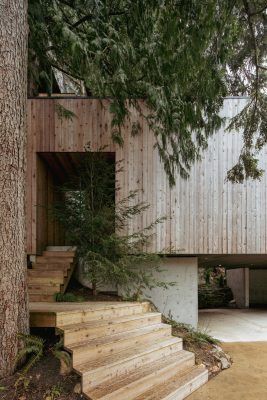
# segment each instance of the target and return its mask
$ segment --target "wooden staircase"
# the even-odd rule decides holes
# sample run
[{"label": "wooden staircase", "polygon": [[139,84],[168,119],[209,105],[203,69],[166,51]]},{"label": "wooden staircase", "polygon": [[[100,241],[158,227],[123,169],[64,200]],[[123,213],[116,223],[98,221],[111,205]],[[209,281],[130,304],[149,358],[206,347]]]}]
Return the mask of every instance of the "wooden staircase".
[{"label": "wooden staircase", "polygon": [[[58,331],[64,335],[64,346],[72,355],[73,368],[81,376],[82,392],[89,400],[180,400],[184,398],[208,381],[208,371],[202,366],[196,366],[194,354],[183,349],[182,339],[172,336],[170,326],[162,322],[160,313],[152,312],[148,302],[139,303],[118,302],[77,303],[62,303],[35,303],[31,303],[31,326],[47,326],[48,322],[55,325]],[[53,320],[51,310],[55,310]],[[42,320],[41,312],[46,312]]]},{"label": "wooden staircase", "polygon": [[151,311],[151,306],[149,302],[91,302],[75,303],[53,302],[55,293],[64,292],[73,269],[75,252],[71,249],[59,248],[48,248],[36,261],[28,272],[30,299],[30,327],[55,327],[57,331],[63,335],[65,349],[71,353],[74,370],[81,376],[82,392],[89,400],[180,400],[184,399],[208,380],[208,371],[202,366],[195,365],[195,357],[193,353],[183,350],[182,338],[172,337],[171,326],[162,323],[161,313]]},{"label": "wooden staircase", "polygon": [[58,293],[64,293],[66,289],[74,268],[74,264],[75,250],[68,247],[49,247],[43,252],[42,256],[37,256],[35,261],[32,265],[32,269],[28,269],[28,283],[29,301],[44,301],[51,302],[55,301],[55,295]]}]

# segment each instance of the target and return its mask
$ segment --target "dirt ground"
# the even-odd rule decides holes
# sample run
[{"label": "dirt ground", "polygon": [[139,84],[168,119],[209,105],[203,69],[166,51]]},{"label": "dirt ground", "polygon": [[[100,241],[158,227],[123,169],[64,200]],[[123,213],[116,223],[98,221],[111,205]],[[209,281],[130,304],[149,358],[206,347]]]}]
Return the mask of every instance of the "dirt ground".
[{"label": "dirt ground", "polygon": [[190,400],[267,400],[267,342],[251,342],[247,343],[244,342],[240,343],[224,343],[222,346],[225,351],[230,354],[233,359],[233,364],[231,368],[221,373],[197,391],[187,398]]},{"label": "dirt ground", "polygon": [[0,380],[0,399],[3,400],[79,400],[86,399],[80,394],[74,394],[74,387],[80,380],[79,376],[74,373],[67,376],[61,376],[59,373],[59,361],[57,360],[48,353],[46,353],[44,357],[35,365],[27,375],[28,380],[25,380],[26,387],[24,387],[23,381],[18,381],[19,374],[16,374],[8,378]]}]

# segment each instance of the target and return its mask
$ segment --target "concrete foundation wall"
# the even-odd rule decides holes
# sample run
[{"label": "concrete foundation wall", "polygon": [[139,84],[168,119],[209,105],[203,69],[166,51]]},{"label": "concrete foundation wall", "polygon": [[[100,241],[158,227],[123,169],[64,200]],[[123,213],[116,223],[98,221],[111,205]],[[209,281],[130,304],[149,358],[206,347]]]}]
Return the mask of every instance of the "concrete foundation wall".
[{"label": "concrete foundation wall", "polygon": [[251,269],[250,272],[250,303],[253,304],[267,304],[267,270],[259,269],[261,270],[255,270]]},{"label": "concrete foundation wall", "polygon": [[234,298],[238,307],[243,308],[249,307],[249,269],[247,268],[236,268],[238,269],[233,269],[227,270],[227,284],[231,289],[233,293]]},{"label": "concrete foundation wall", "polygon": [[145,291],[145,296],[151,300],[156,306],[160,312],[167,316],[171,316],[176,321],[192,325],[192,326],[196,327],[198,322],[198,263],[196,257],[185,258],[175,257],[171,257],[165,259],[161,267],[164,271],[156,274],[157,280],[168,282],[176,282],[175,286],[171,286],[166,289],[160,288],[159,287]]}]

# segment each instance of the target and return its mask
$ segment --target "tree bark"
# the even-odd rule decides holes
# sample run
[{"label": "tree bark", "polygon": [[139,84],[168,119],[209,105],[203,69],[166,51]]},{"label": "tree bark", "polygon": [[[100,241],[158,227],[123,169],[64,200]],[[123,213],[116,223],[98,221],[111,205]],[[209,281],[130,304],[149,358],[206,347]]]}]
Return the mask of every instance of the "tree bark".
[{"label": "tree bark", "polygon": [[14,370],[15,359],[19,345],[17,337],[18,332],[28,333],[28,312],[26,255],[25,246],[25,204],[26,132],[27,78],[27,37],[28,33],[27,18],[27,0],[0,0],[0,7],[0,378],[11,374]]}]

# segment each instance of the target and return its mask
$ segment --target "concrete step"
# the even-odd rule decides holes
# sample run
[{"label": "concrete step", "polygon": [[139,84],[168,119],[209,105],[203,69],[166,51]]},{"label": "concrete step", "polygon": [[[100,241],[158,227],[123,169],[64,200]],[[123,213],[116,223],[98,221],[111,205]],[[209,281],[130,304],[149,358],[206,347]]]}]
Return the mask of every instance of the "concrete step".
[{"label": "concrete step", "polygon": [[156,361],[164,357],[167,357],[176,352],[182,350],[182,340],[179,338],[170,337],[169,339],[161,338],[152,342],[150,345],[146,344],[140,345],[137,347],[130,348],[107,357],[108,356],[100,357],[95,360],[90,360],[75,367],[75,371],[82,376],[83,389],[85,393],[108,380],[114,379],[121,375],[135,370],[146,364],[152,364]]},{"label": "concrete step", "polygon": [[140,395],[134,398],[137,400],[183,400],[193,392],[208,381],[208,371],[202,366],[194,366],[188,370],[180,372],[180,371],[162,384],[156,385],[152,388],[144,392]]},{"label": "concrete step", "polygon": [[84,342],[67,346],[67,349],[72,352],[73,366],[75,366],[84,362],[89,359],[94,359],[98,357],[108,356],[129,348],[134,347],[138,348],[138,346],[146,343],[149,344],[161,338],[171,338],[171,328],[169,325],[160,323],[153,325],[113,335],[98,338]]},{"label": "concrete step", "polygon": [[151,310],[151,306],[149,302],[144,302],[140,303],[136,302],[118,302],[115,304],[110,305],[104,302],[95,307],[90,307],[90,303],[88,303],[88,308],[86,309],[71,311],[57,313],[57,327],[63,327],[67,325],[77,324],[84,323],[92,321],[109,320],[125,316],[140,314]]},{"label": "concrete step", "polygon": [[161,313],[142,313],[144,314],[128,315],[124,316],[113,319],[102,320],[98,321],[92,321],[84,323],[78,324],[74,324],[61,327],[59,328],[64,331],[64,346],[69,346],[69,345],[95,338],[100,337],[117,334],[150,325],[158,324],[161,323]]},{"label": "concrete step", "polygon": [[134,400],[137,396],[159,384],[159,383],[163,383],[179,372],[187,370],[193,367],[195,362],[195,358],[193,353],[182,350],[153,362],[153,364],[147,364],[127,374],[123,374],[109,381],[108,381],[92,390],[88,390],[85,394],[89,396],[93,400]]}]

